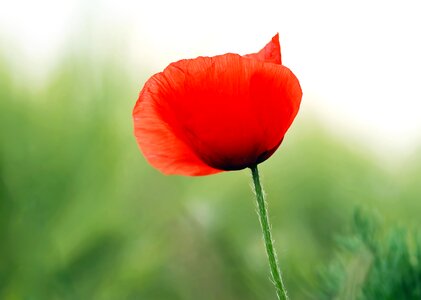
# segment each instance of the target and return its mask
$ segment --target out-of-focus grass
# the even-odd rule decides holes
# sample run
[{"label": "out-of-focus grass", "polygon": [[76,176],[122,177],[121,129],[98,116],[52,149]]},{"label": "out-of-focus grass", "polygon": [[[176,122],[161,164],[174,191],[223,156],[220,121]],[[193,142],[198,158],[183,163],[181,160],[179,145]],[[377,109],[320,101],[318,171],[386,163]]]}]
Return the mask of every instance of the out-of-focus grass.
[{"label": "out-of-focus grass", "polygon": [[[269,274],[247,170],[200,178],[166,177],[151,168],[142,157],[132,135],[131,111],[142,83],[133,84],[123,66],[116,64],[112,59],[100,64],[91,62],[82,56],[67,59],[55,72],[46,86],[35,90],[10,75],[11,70],[0,62],[0,299],[184,299],[275,299],[274,291],[268,279]],[[386,170],[359,147],[332,136],[313,120],[299,117],[276,155],[262,165],[263,183],[266,187],[275,239],[281,265],[292,299],[307,299],[311,293],[319,267],[332,257],[335,234],[347,231],[353,208],[357,205],[375,206],[391,222],[398,221],[417,226],[421,192],[419,182],[421,161],[414,161],[394,174]]]},{"label": "out-of-focus grass", "polygon": [[376,213],[368,214],[359,208],[355,213],[352,234],[338,238],[338,250],[332,262],[320,274],[320,283],[312,298],[317,300],[344,299],[373,300],[371,299],[394,299],[417,300],[421,298],[421,236],[419,231],[409,231],[400,226],[382,226],[382,219]]}]

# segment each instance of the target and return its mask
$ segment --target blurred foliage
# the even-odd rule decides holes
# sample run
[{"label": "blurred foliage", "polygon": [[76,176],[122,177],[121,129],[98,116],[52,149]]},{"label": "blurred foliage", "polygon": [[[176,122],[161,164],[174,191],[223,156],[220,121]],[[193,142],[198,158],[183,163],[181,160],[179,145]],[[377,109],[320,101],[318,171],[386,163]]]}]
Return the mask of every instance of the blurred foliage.
[{"label": "blurred foliage", "polygon": [[379,218],[368,215],[359,210],[355,213],[353,234],[348,237],[344,237],[339,240],[341,247],[335,259],[326,270],[322,273],[320,286],[317,295],[314,299],[357,299],[361,300],[378,299],[406,299],[411,300],[421,299],[421,232],[409,233],[406,229],[395,226],[388,230],[383,229]]},{"label": "blurred foliage", "polygon": [[[34,87],[26,76],[15,72],[0,58],[0,299],[139,299],[146,300],[275,299],[274,290],[269,280],[269,273],[251,189],[251,178],[247,170],[197,178],[163,176],[147,164],[138,149],[132,134],[131,110],[148,71],[140,69],[136,83],[132,82],[124,65],[114,56],[99,63],[82,54],[66,57],[45,85]],[[335,249],[335,234],[351,232],[348,224],[356,205],[376,207],[387,223],[399,222],[408,227],[420,225],[420,160],[415,159],[392,170],[383,166],[365,149],[331,133],[316,120],[299,116],[278,152],[260,168],[267,193],[275,243],[287,286],[292,299],[311,299],[318,290],[318,270],[332,259]],[[375,283],[369,283],[363,295],[373,295]],[[404,234],[396,234],[396,238],[403,238]]]}]

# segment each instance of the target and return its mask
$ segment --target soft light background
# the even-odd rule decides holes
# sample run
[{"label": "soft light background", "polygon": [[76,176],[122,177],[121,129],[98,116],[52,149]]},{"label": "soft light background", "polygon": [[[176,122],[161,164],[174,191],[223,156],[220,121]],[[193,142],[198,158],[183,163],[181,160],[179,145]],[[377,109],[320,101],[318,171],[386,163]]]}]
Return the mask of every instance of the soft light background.
[{"label": "soft light background", "polygon": [[421,23],[417,1],[318,1],[191,1],[187,0],[173,1],[29,1],[18,0],[5,2],[0,13],[0,31],[5,42],[4,50],[17,59],[21,69],[30,69],[32,74],[44,76],[66,49],[73,46],[72,41],[85,41],[94,47],[95,55],[100,55],[109,50],[118,50],[125,55],[124,60],[135,73],[142,68],[149,75],[162,69],[170,62],[183,58],[219,54],[228,52],[247,53],[255,50],[266,42],[276,32],[280,32],[284,61],[300,78],[305,92],[304,111],[315,110],[330,126],[348,132],[382,150],[407,154],[421,137],[421,92],[419,86],[421,63],[421,40],[418,36]]},{"label": "soft light background", "polygon": [[243,54],[258,51],[276,32],[280,33],[283,61],[299,77],[304,93],[301,112],[278,153],[263,166],[264,183],[268,192],[276,244],[293,300],[310,298],[312,283],[316,282],[318,267],[328,261],[334,250],[334,235],[345,232],[354,206],[365,205],[379,209],[388,222],[402,222],[410,226],[418,225],[421,127],[421,49],[419,7],[418,1],[151,1],[29,1],[2,1],[0,14],[0,299],[272,299],[274,295],[267,277],[267,268],[246,171],[194,179],[162,176],[146,164],[136,147],[132,134],[131,110],[144,81],[173,61],[184,58],[233,52]]}]

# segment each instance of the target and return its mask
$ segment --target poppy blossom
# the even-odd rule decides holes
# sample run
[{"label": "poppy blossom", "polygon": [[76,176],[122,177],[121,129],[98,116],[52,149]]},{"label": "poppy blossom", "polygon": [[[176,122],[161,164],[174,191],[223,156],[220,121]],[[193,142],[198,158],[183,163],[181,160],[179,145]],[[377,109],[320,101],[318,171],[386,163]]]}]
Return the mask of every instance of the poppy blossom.
[{"label": "poppy blossom", "polygon": [[207,175],[230,170],[238,170],[256,165],[270,157],[280,145],[299,109],[302,93],[299,81],[289,69],[282,65],[278,33],[260,52],[242,56],[230,53],[211,57],[198,57],[194,59],[185,59],[172,63],[163,71],[152,76],[146,83],[141,91],[133,111],[134,127],[135,134],[139,147],[150,164],[165,174],[195,175]]}]

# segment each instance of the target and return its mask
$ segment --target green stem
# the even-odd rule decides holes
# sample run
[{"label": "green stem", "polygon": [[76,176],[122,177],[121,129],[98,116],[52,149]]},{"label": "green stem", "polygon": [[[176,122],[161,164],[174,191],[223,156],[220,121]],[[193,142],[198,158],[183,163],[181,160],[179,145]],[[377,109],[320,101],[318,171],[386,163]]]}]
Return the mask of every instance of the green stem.
[{"label": "green stem", "polygon": [[276,252],[273,245],[273,241],[272,236],[268,213],[266,206],[266,203],[260,182],[259,173],[257,165],[256,166],[250,167],[252,174],[258,207],[258,212],[265,243],[266,251],[268,258],[272,277],[276,290],[277,295],[279,300],[288,300],[287,292],[283,283],[280,270],[278,264]]}]

